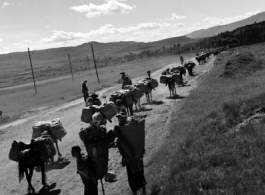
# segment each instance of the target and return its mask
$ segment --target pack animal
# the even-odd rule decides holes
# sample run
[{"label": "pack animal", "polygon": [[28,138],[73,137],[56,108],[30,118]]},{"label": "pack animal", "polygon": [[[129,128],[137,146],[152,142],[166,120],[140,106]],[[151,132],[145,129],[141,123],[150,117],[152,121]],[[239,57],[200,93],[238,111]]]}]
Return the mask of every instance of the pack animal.
[{"label": "pack animal", "polygon": [[170,93],[170,97],[177,95],[176,90],[175,81],[172,79],[168,79],[167,82],[166,87],[167,85]]},{"label": "pack animal", "polygon": [[33,175],[34,168],[38,166],[41,167],[42,181],[43,186],[46,186],[46,182],[45,167],[45,161],[42,159],[40,157],[36,151],[32,149],[25,149],[21,154],[21,156],[18,163],[19,181],[20,183],[23,178],[24,178],[24,173],[26,176],[26,178],[28,182],[28,190],[29,194],[31,193],[35,193],[35,190],[31,183],[31,179]]}]

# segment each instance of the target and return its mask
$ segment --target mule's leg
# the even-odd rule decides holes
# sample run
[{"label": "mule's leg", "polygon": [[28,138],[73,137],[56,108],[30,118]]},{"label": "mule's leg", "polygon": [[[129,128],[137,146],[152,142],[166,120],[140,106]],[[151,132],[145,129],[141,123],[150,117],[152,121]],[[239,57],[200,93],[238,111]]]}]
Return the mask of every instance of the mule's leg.
[{"label": "mule's leg", "polygon": [[152,98],[152,90],[150,93],[150,101],[152,102],[153,101]]},{"label": "mule's leg", "polygon": [[133,116],[133,103],[130,107],[129,105],[129,108],[131,116]]},{"label": "mule's leg", "polygon": [[26,171],[26,174],[29,186],[30,190],[31,188],[32,193],[35,193],[35,190],[31,183],[31,180],[33,175],[33,171],[34,167],[33,166],[29,166],[29,173],[28,175]]},{"label": "mule's leg", "polygon": [[42,183],[45,187],[46,185],[46,180],[45,167],[45,163],[46,162],[42,161],[40,167],[41,165],[42,179]]},{"label": "mule's leg", "polygon": [[58,141],[57,138],[55,142],[56,148],[58,152],[59,157],[61,157],[62,156],[59,150],[58,143]]}]

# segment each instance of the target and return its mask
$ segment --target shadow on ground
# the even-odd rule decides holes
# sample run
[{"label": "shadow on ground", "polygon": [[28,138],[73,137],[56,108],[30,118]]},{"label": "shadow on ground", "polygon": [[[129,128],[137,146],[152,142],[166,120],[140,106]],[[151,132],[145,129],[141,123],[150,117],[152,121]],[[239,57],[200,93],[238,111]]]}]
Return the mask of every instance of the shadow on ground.
[{"label": "shadow on ground", "polygon": [[166,99],[172,99],[176,100],[177,99],[181,99],[185,98],[185,97],[177,95],[174,95],[176,96],[166,97]]},{"label": "shadow on ground", "polygon": [[[62,169],[69,165],[70,163],[71,162],[67,159],[63,158],[57,158],[59,159],[55,162],[51,164],[46,164],[45,167],[45,172],[46,172],[56,169]],[[36,167],[36,171],[39,172],[41,171],[40,167]]]},{"label": "shadow on ground", "polygon": [[135,110],[132,112],[137,113],[150,111],[152,110],[152,108],[148,108],[148,109],[144,107],[140,108],[142,109]]},{"label": "shadow on ground", "polygon": [[52,184],[44,187],[37,193],[35,194],[38,195],[59,195],[61,193],[61,189],[53,189],[56,187],[56,183],[54,183]]},{"label": "shadow on ground", "polygon": [[150,102],[144,103],[141,105],[160,105],[164,103],[163,101],[154,101]]}]

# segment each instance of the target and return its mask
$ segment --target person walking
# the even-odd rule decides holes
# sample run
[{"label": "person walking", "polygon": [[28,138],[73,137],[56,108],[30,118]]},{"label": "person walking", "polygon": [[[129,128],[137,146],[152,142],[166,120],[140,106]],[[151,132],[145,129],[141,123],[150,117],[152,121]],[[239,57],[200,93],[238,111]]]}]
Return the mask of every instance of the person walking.
[{"label": "person walking", "polygon": [[180,61],[182,66],[183,66],[184,60],[184,59],[181,55],[180,57]]},{"label": "person walking", "polygon": [[88,89],[86,85],[87,81],[88,80],[84,80],[82,83],[82,92],[84,97],[85,105],[88,97],[89,97],[88,93]]},{"label": "person walking", "polygon": [[151,71],[149,70],[147,71],[148,79],[151,79]]},{"label": "person walking", "polygon": [[84,195],[98,195],[98,188],[97,181],[95,178],[94,172],[92,166],[91,160],[87,157],[83,157],[81,153],[81,148],[78,146],[73,146],[71,150],[71,153],[74,158],[76,158],[77,172],[77,174],[79,174],[84,185]]},{"label": "person walking", "polygon": [[128,76],[129,75],[124,74],[126,73],[124,72],[119,73],[123,76],[121,77],[122,81],[122,88],[123,90],[125,86],[128,85],[132,85],[132,81],[131,80]]},{"label": "person walking", "polygon": [[119,127],[119,126],[124,125],[125,125],[127,121],[127,117],[126,113],[122,112],[121,112],[115,116],[119,119],[118,120],[119,124],[114,127],[114,131],[116,135],[118,138],[116,143],[120,153],[122,156],[122,165],[126,167],[129,185],[133,193],[133,195],[137,195],[137,191],[142,188],[142,195],[146,195],[146,190],[145,186],[147,183],[145,179],[144,172],[143,160],[143,156],[139,158],[135,158],[133,152],[133,151],[130,145],[123,135]]}]

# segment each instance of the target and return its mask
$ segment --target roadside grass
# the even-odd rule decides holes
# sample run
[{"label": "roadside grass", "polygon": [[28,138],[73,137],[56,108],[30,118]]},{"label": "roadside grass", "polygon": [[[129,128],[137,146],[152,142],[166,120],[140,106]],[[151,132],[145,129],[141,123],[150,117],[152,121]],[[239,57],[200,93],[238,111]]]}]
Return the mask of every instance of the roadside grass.
[{"label": "roadside grass", "polygon": [[[156,153],[152,156],[147,168],[146,176],[150,186],[151,195],[196,194],[264,194],[265,186],[265,135],[264,128],[257,128],[250,125],[242,131],[237,132],[232,130],[237,124],[253,115],[255,110],[265,105],[265,94],[264,90],[265,78],[265,63],[258,63],[261,67],[257,70],[242,76],[241,70],[232,78],[224,78],[219,76],[225,69],[226,63],[231,57],[231,50],[221,54],[216,58],[214,67],[209,74],[189,96],[183,100],[181,109],[177,111],[173,111],[166,127],[168,134],[163,144]],[[254,54],[255,61],[264,62],[265,56],[261,54],[265,53],[264,44],[247,47],[242,47],[234,50],[240,52],[244,55]],[[248,63],[249,66],[255,66],[255,63]],[[235,60],[233,65],[238,66]]]}]

